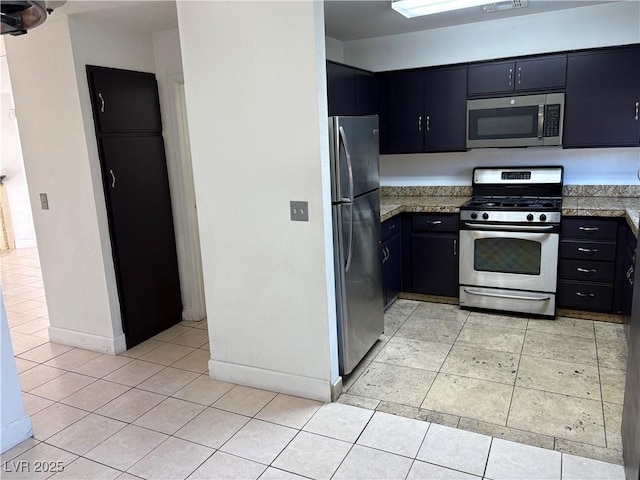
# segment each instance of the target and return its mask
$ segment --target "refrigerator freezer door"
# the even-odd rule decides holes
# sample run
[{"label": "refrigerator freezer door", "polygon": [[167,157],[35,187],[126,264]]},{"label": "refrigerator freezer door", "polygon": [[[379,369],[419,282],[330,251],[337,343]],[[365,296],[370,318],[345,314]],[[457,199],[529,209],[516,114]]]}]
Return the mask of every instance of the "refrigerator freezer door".
[{"label": "refrigerator freezer door", "polygon": [[345,375],[351,372],[373,345],[384,330],[382,277],[379,238],[380,231],[379,192],[376,190],[358,198],[353,203],[334,206],[334,225],[336,252],[336,283],[337,287],[339,351],[341,374]]},{"label": "refrigerator freezer door", "polygon": [[363,117],[329,117],[331,153],[332,183],[332,202],[336,203],[362,195],[379,187],[379,149],[378,116],[367,116]]}]

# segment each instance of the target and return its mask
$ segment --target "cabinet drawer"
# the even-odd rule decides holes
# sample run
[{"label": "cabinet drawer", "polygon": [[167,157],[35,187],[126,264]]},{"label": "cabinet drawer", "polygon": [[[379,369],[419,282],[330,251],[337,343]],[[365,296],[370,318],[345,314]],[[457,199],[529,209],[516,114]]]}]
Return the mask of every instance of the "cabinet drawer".
[{"label": "cabinet drawer", "polygon": [[611,242],[591,242],[579,240],[561,240],[560,245],[560,258],[567,259],[583,259],[599,261],[614,261],[616,254],[616,244]]},{"label": "cabinet drawer", "polygon": [[381,228],[381,241],[385,241],[395,235],[400,233],[401,227],[401,222],[400,217],[396,217],[386,221],[382,223]]},{"label": "cabinet drawer", "polygon": [[459,231],[459,216],[456,214],[444,214],[442,215],[413,215],[412,220],[412,227],[414,231]]},{"label": "cabinet drawer", "polygon": [[558,297],[557,302],[559,307],[580,309],[594,311],[611,311],[613,294],[613,286],[610,284],[600,284],[585,282],[560,280],[558,288]]},{"label": "cabinet drawer", "polygon": [[606,282],[613,283],[615,275],[615,263],[609,262],[601,262],[585,260],[572,260],[564,259],[559,262],[559,274],[560,278],[582,280],[596,282]]},{"label": "cabinet drawer", "polygon": [[561,236],[564,238],[579,238],[605,240],[610,240],[615,241],[617,236],[617,221],[613,220],[584,217],[579,218],[563,218],[561,228]]}]

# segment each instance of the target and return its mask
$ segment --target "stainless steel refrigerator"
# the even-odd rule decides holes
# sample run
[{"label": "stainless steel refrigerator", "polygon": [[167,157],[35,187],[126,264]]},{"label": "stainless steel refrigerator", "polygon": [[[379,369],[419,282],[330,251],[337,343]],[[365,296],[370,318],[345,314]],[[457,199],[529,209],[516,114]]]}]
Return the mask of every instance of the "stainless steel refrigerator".
[{"label": "stainless steel refrigerator", "polygon": [[378,116],[360,117],[329,117],[329,136],[330,140],[333,226],[340,373],[347,376],[366,354],[383,332],[384,328],[383,311],[382,270],[379,241],[380,237],[379,152],[378,126]]}]

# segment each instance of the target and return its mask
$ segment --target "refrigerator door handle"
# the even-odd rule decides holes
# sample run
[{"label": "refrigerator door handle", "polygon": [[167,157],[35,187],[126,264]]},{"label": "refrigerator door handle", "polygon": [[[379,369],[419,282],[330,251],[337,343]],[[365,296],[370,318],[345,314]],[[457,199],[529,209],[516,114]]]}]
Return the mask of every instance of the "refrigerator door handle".
[{"label": "refrigerator door handle", "polygon": [[353,170],[352,163],[347,140],[344,128],[340,125],[339,132],[340,138],[344,146],[346,160],[349,179],[349,201],[352,202],[354,201],[354,187]]},{"label": "refrigerator door handle", "polygon": [[354,235],[353,218],[353,203],[349,203],[349,208],[350,212],[349,214],[350,220],[349,225],[350,223],[349,232],[349,246],[346,261],[345,267],[345,271],[349,271],[352,259],[353,253],[353,239]]}]

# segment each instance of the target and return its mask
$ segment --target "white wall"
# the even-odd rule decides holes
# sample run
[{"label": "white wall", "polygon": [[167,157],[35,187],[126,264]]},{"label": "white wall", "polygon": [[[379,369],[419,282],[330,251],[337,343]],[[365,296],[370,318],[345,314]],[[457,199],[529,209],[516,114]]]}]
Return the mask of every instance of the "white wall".
[{"label": "white wall", "polygon": [[335,61],[340,63],[344,63],[344,42],[340,41],[327,36],[325,39],[325,44],[326,56],[327,60]]},{"label": "white wall", "polygon": [[[640,42],[640,2],[630,1],[574,9],[444,28],[428,31],[355,41],[344,42],[344,61],[348,64],[375,71],[379,71],[459,63],[480,60],[567,50],[636,43]],[[563,150],[559,148],[529,148],[525,149],[486,149],[460,153],[381,156],[381,184],[390,185],[470,185],[472,168],[476,166],[500,165],[521,166],[535,164],[562,164],[565,168],[565,184],[638,184],[636,171],[640,164],[640,148]]]},{"label": "white wall", "polygon": [[[211,348],[210,375],[225,380],[329,401],[332,384],[338,381],[328,169],[328,147],[323,10],[320,2],[178,2],[178,13],[197,200]],[[289,200],[308,200],[310,222],[290,222]]]},{"label": "white wall", "polygon": [[32,436],[32,426],[30,418],[26,415],[19,383],[7,319],[2,296],[0,294],[0,337],[1,341],[0,360],[2,387],[0,394],[0,421],[1,425],[0,440],[0,453],[3,453]]}]

